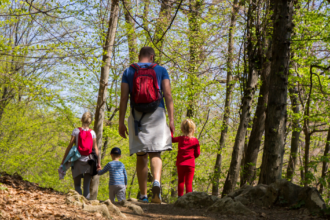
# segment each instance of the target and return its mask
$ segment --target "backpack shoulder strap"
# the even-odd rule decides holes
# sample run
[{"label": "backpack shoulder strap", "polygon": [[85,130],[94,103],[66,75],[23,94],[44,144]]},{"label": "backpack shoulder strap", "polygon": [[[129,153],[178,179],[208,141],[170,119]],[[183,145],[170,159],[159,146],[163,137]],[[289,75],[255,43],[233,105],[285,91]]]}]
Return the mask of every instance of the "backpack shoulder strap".
[{"label": "backpack shoulder strap", "polygon": [[139,70],[140,68],[140,66],[138,64],[134,63],[135,64],[131,64],[131,67],[135,69],[135,70]]},{"label": "backpack shoulder strap", "polygon": [[152,69],[154,70],[152,74],[153,76],[154,82],[154,86],[158,91],[159,89],[159,84],[158,86],[157,76],[155,75],[157,75],[155,70],[154,69],[158,64],[154,63],[152,63],[148,68],[148,69]]},{"label": "backpack shoulder strap", "polygon": [[79,131],[82,131],[82,128],[80,127],[78,127]]},{"label": "backpack shoulder strap", "polygon": [[92,131],[94,130],[90,129],[88,131],[90,134],[93,140],[93,136]]},{"label": "backpack shoulder strap", "polygon": [[132,108],[132,114],[134,121],[134,125],[135,135],[137,136],[139,131],[141,127],[141,124],[143,117],[147,114],[143,112],[141,117],[139,121],[137,121],[135,117],[134,108]]},{"label": "backpack shoulder strap", "polygon": [[153,63],[147,68],[153,69],[159,64]]}]

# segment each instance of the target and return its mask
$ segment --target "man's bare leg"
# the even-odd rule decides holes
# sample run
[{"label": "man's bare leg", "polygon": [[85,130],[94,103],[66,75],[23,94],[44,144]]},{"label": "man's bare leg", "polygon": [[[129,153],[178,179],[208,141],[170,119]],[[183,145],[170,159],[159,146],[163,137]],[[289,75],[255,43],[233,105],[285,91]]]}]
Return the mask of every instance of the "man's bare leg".
[{"label": "man's bare leg", "polygon": [[149,153],[150,163],[151,170],[153,178],[159,182],[160,182],[160,180],[162,169],[162,161],[160,155],[160,153]]},{"label": "man's bare leg", "polygon": [[136,168],[138,180],[140,192],[141,195],[143,195],[147,196],[147,186],[148,168],[148,155],[146,152],[144,156],[143,153],[139,153],[143,155],[143,156],[139,156],[137,153],[137,159]]},{"label": "man's bare leg", "polygon": [[154,180],[153,186],[152,188],[153,196],[151,200],[151,202],[157,203],[161,203],[160,190],[160,181],[162,169],[162,161],[160,155],[160,153],[149,153],[150,162],[151,170]]}]

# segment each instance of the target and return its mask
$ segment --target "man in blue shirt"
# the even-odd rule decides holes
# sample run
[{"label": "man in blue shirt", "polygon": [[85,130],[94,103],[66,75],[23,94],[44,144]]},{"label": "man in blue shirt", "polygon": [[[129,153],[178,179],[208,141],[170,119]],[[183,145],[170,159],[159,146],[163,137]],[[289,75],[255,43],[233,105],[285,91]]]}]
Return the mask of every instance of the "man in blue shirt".
[{"label": "man in blue shirt", "polygon": [[[151,202],[157,203],[161,203],[160,188],[160,181],[162,166],[162,161],[160,155],[162,151],[172,150],[171,132],[174,132],[173,99],[172,99],[169,75],[165,68],[158,65],[153,69],[155,70],[159,88],[163,94],[165,101],[162,99],[156,111],[152,113],[148,113],[142,118],[141,125],[137,134],[134,131],[134,119],[131,113],[128,119],[129,135],[129,141],[130,155],[137,154],[137,162],[136,166],[137,174],[141,196],[139,201],[148,202],[147,193],[148,161],[148,154],[150,159],[151,170],[154,180],[152,189],[153,195]],[[124,71],[122,79],[119,119],[119,134],[125,139],[128,132],[124,122],[129,96],[133,89],[133,79],[136,70],[131,66]],[[144,47],[140,50],[139,57],[139,63],[136,63],[141,67],[149,67],[154,61],[155,53],[152,47]],[[166,123],[165,104],[168,113],[169,121],[169,128]],[[135,117],[140,120],[142,113],[134,110]]]}]

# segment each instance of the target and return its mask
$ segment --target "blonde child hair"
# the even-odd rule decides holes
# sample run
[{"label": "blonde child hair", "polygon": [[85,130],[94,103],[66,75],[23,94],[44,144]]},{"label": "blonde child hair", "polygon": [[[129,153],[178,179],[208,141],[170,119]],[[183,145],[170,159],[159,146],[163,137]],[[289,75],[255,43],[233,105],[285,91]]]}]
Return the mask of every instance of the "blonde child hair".
[{"label": "blonde child hair", "polygon": [[182,121],[181,126],[181,130],[185,136],[192,137],[194,136],[195,130],[196,127],[194,122],[190,119],[184,119],[186,120]]},{"label": "blonde child hair", "polygon": [[89,112],[85,112],[82,116],[81,120],[83,124],[85,124],[90,125],[92,121],[92,114]]}]

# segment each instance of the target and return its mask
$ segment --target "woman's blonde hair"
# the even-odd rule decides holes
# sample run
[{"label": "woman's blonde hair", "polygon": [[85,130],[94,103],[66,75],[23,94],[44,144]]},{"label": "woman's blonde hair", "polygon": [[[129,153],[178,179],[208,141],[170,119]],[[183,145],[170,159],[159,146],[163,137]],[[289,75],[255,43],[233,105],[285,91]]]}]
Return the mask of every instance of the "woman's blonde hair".
[{"label": "woman's blonde hair", "polygon": [[81,120],[83,124],[87,124],[90,125],[92,121],[92,114],[89,112],[85,112],[82,116]]},{"label": "woman's blonde hair", "polygon": [[195,129],[196,127],[194,122],[190,119],[184,119],[186,120],[182,121],[181,126],[181,130],[185,136],[193,137],[194,133],[195,133]]}]

